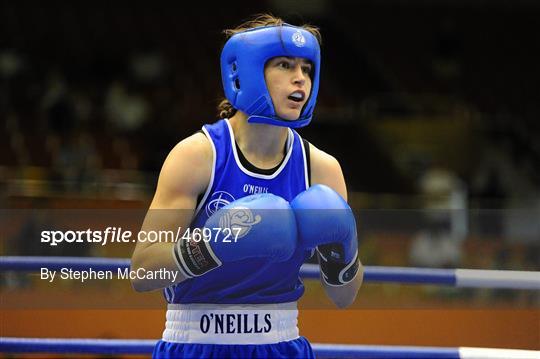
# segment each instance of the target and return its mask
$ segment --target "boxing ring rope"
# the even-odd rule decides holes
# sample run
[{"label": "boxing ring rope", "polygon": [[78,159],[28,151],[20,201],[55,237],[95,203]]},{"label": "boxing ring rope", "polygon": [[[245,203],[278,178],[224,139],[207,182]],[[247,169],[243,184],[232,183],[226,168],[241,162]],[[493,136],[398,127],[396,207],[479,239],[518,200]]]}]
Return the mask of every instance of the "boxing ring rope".
[{"label": "boxing ring rope", "polygon": [[[540,272],[536,271],[474,270],[470,269],[444,269],[365,266],[364,281],[410,284],[426,284],[465,287],[540,290]],[[314,344],[312,346],[317,358],[430,358],[481,359],[540,359],[540,351],[508,349],[453,347],[382,346],[368,345]],[[0,353],[48,353],[55,354],[148,355],[152,353],[156,340],[85,339],[41,338],[26,338],[0,337]],[[122,270],[130,267],[130,260],[126,258],[62,257],[47,257],[1,256],[0,261],[0,271],[39,271],[41,267],[53,270],[68,268],[75,270]],[[315,264],[303,264],[300,275],[306,279],[319,278],[319,266]]]},{"label": "boxing ring rope", "polygon": [[[364,266],[364,282],[380,282],[410,284],[426,284],[478,288],[510,289],[540,290],[540,271],[517,271],[462,269],[444,269],[400,267]],[[51,270],[59,270],[63,268],[70,268],[74,270],[113,270],[130,268],[130,260],[126,258],[65,257],[47,257],[37,256],[33,257],[23,256],[2,256],[0,260],[0,271],[38,271],[42,268],[47,268]],[[300,273],[304,279],[314,279],[319,278],[319,266],[315,264],[303,264]]]},{"label": "boxing ring rope", "polygon": [[[357,345],[315,344],[312,347],[317,358],[424,358],[437,359],[441,358],[450,359],[488,359],[540,359],[540,351],[508,349],[474,348],[462,347],[431,347],[397,346]],[[157,340],[138,340],[100,339],[65,339],[57,338],[53,339],[39,338],[0,338],[0,352],[17,353],[87,354],[110,355],[150,355]]]}]

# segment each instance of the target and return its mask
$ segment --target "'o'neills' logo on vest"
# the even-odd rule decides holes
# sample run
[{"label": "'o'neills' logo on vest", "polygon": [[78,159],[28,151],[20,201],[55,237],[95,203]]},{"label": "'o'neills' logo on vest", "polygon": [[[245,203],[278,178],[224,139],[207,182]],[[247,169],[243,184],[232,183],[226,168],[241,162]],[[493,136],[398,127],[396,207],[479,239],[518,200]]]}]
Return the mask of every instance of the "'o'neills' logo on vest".
[{"label": "'o'neills' logo on vest", "polygon": [[200,328],[203,333],[224,334],[238,334],[261,333],[268,333],[272,330],[271,314],[265,314],[263,318],[259,319],[259,314],[234,314],[230,313],[222,314],[216,314],[212,313],[202,315],[200,322]]},{"label": "'o'neills' logo on vest", "polygon": [[253,226],[260,222],[262,219],[260,215],[254,215],[250,208],[238,206],[233,208],[227,209],[224,214],[220,218],[220,228],[230,228],[235,234],[235,240],[244,236],[247,235]]}]

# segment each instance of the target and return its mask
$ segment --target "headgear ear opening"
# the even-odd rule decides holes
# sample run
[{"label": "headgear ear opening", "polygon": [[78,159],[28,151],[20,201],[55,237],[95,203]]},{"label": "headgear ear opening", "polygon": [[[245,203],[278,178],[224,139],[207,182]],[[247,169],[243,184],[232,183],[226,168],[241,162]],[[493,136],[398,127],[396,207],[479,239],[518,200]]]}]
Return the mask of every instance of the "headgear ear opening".
[{"label": "headgear ear opening", "polygon": [[[306,126],[311,121],[316,102],[319,86],[320,64],[320,47],[317,38],[308,31],[300,27],[285,24],[278,26],[270,26],[251,29],[233,35],[226,43],[221,54],[221,65],[222,81],[226,98],[233,107],[247,114],[249,123],[261,123],[294,128]],[[293,121],[284,120],[277,116],[264,77],[264,66],[269,59],[281,56],[307,58],[313,65],[312,89],[308,100],[304,106],[298,119]]]}]

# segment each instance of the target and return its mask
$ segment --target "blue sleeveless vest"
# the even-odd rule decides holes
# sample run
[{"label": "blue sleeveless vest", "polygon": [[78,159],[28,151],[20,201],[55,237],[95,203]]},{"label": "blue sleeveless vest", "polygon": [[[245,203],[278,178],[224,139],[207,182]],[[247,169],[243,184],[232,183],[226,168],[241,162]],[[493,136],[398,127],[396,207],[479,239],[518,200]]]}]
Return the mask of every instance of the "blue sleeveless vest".
[{"label": "blue sleeveless vest", "polygon": [[[272,193],[290,201],[298,194],[309,187],[308,165],[304,145],[300,136],[293,130],[289,129],[285,158],[276,170],[270,174],[256,173],[244,167],[241,162],[230,123],[225,119],[210,125],[203,126],[203,130],[213,146],[213,169],[209,185],[197,207],[190,228],[202,227],[208,218],[218,210],[229,203],[246,196],[257,193]],[[192,278],[164,289],[165,297],[169,303],[208,303],[241,304],[279,303],[296,301],[303,295],[304,287],[299,275],[300,266],[310,255],[311,251],[297,250],[287,262],[271,263],[263,258],[250,259],[228,263],[199,277]]]}]

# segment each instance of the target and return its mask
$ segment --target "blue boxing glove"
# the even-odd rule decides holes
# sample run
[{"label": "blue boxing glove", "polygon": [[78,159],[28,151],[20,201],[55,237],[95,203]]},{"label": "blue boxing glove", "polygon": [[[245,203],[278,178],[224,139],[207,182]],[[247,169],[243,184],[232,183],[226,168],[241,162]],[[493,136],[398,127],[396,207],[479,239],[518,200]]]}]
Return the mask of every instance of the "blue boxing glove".
[{"label": "blue boxing glove", "polygon": [[314,185],[294,198],[290,205],[294,211],[297,223],[299,242],[301,246],[308,249],[317,248],[322,276],[327,284],[335,286],[343,285],[353,280],[359,268],[357,231],[355,218],[352,210],[346,202],[339,194],[329,187],[324,185]]},{"label": "blue boxing glove", "polygon": [[250,258],[265,258],[273,262],[287,261],[293,254],[296,248],[297,238],[296,221],[292,210],[288,202],[279,196],[268,194],[257,194],[242,198],[227,205],[212,215],[206,222],[204,228],[193,230],[191,238],[181,238],[174,247],[173,254],[176,264],[186,277],[194,277],[202,275],[220,266],[224,263],[238,261]]}]

